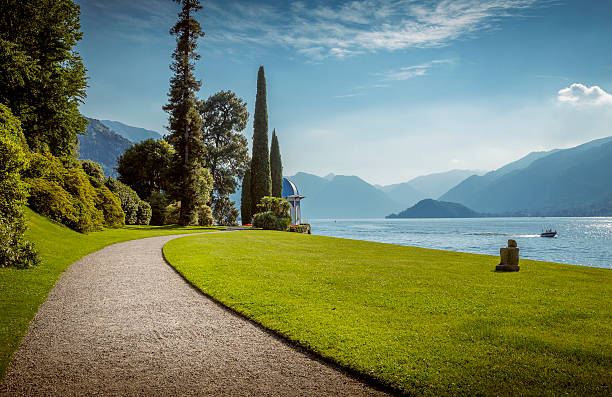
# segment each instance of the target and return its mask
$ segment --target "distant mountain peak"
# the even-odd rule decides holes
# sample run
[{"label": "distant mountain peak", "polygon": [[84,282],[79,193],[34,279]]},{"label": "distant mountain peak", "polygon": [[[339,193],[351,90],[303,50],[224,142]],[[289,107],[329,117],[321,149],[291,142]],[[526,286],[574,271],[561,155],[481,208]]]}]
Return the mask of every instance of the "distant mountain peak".
[{"label": "distant mountain peak", "polygon": [[325,179],[329,181],[333,180],[336,176],[334,173],[331,173],[327,174],[327,175],[322,178]]},{"label": "distant mountain peak", "polygon": [[134,143],[143,141],[147,139],[152,139],[157,140],[162,138],[161,134],[155,131],[146,129],[144,128],[131,126],[118,121],[106,120],[100,120],[101,123],[108,127],[108,128]]}]

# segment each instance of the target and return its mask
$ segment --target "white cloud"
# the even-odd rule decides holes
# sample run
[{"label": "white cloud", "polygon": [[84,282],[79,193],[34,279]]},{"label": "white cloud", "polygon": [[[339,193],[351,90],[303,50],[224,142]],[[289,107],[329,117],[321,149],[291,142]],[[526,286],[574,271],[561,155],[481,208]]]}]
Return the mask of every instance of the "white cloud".
[{"label": "white cloud", "polygon": [[222,42],[255,43],[271,46],[282,46],[295,49],[301,54],[317,59],[344,57],[365,52],[393,51],[417,47],[436,47],[448,45],[453,40],[474,36],[477,32],[494,28],[500,19],[518,15],[526,9],[550,5],[549,0],[436,0],[424,2],[409,0],[353,0],[331,5],[323,1],[295,2],[285,8],[244,1],[225,7],[220,7],[205,2],[205,17],[202,21],[210,33],[208,39]]},{"label": "white cloud", "polygon": [[588,87],[579,83],[575,83],[568,87],[563,89],[558,92],[558,100],[563,103],[568,103],[578,105],[612,105],[612,95],[597,86]]},{"label": "white cloud", "polygon": [[426,75],[427,73],[433,66],[446,63],[451,63],[451,60],[434,60],[429,62],[418,65],[409,66],[381,73],[375,73],[376,76],[380,76],[382,81],[400,81],[409,79],[414,77]]}]

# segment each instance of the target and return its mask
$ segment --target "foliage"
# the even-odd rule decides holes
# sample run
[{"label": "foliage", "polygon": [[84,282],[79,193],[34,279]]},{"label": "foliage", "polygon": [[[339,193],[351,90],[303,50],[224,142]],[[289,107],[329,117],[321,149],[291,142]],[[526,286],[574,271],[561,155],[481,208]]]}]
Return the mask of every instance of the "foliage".
[{"label": "foliage", "polygon": [[261,199],[261,203],[258,206],[259,212],[253,216],[253,226],[257,228],[261,228],[265,230],[279,230],[286,231],[291,223],[291,218],[289,213],[290,205],[287,201],[281,198],[265,196]]},{"label": "foliage", "polygon": [[25,212],[29,228],[26,234],[27,239],[33,242],[40,252],[41,264],[34,269],[0,268],[0,330],[0,379],[3,377],[12,355],[19,345],[39,307],[46,299],[57,280],[68,266],[86,255],[118,242],[149,237],[214,231],[222,228],[185,227],[169,226],[156,227],[152,226],[129,226],[118,229],[108,229],[104,231],[85,234],[78,233],[33,212],[26,207]]},{"label": "foliage", "polygon": [[612,307],[608,300],[612,278],[611,270],[525,260],[521,260],[521,272],[496,274],[493,270],[500,257],[419,248],[294,233],[279,233],[263,231],[245,231],[175,239],[164,246],[164,256],[189,282],[216,300],[298,345],[343,366],[376,379],[406,395],[489,395],[504,396],[527,395],[611,395],[612,346],[610,342]]},{"label": "foliage", "polygon": [[277,136],[275,130],[273,130],[270,153],[271,182],[272,196],[282,198],[282,162],[279,144]]},{"label": "foliage", "polygon": [[215,220],[213,217],[212,210],[209,206],[205,205],[202,205],[199,210],[198,215],[198,225],[201,226],[211,226],[214,224]]},{"label": "foliage", "polygon": [[92,184],[96,187],[104,185],[105,181],[105,176],[101,165],[94,161],[90,160],[80,160],[80,163],[83,170],[89,177]]},{"label": "foliage", "polygon": [[98,193],[91,184],[89,178],[77,163],[67,160],[63,162],[49,153],[33,153],[30,157],[29,166],[22,172],[30,189],[29,206],[36,211],[77,231],[86,232],[101,230],[105,222],[104,211],[97,207]]},{"label": "foliage", "polygon": [[111,191],[118,195],[121,203],[121,207],[125,214],[125,224],[130,225],[134,225],[138,224],[138,210],[140,199],[134,190],[133,190],[128,186],[121,182],[111,177],[109,177],[106,182],[106,186]]},{"label": "foliage", "polygon": [[152,210],[151,205],[147,202],[143,200],[138,201],[137,218],[137,225],[149,225],[152,215]]},{"label": "foliage", "polygon": [[177,22],[170,31],[171,35],[176,35],[176,48],[172,55],[173,61],[170,67],[174,74],[170,81],[169,102],[163,108],[169,115],[169,134],[166,138],[176,151],[173,163],[172,182],[177,187],[173,190],[179,194],[177,198],[182,204],[179,225],[191,225],[197,223],[197,208],[200,200],[198,196],[199,190],[200,171],[204,149],[200,138],[202,122],[197,110],[195,94],[199,89],[201,84],[193,75],[194,62],[200,58],[195,51],[198,38],[204,35],[198,22],[192,15],[202,8],[199,0],[174,0],[181,4],[181,11]]},{"label": "foliage", "polygon": [[181,203],[179,202],[175,202],[168,205],[165,210],[165,224],[169,225],[172,224],[178,224],[180,217]]},{"label": "foliage", "polygon": [[206,168],[210,170],[214,183],[209,204],[212,208],[218,223],[221,216],[226,224],[234,224],[238,215],[237,211],[228,211],[227,203],[230,195],[236,191],[237,179],[242,178],[250,160],[248,154],[247,138],[239,132],[245,130],[249,115],[247,111],[245,102],[230,91],[220,91],[199,104],[199,110],[203,121],[202,140],[206,151],[204,156]]},{"label": "foliage", "polygon": [[104,227],[115,228],[123,227],[125,224],[125,213],[121,206],[121,202],[118,195],[112,192],[104,185],[101,185],[95,188],[97,194],[96,201],[96,208],[102,210],[104,219]]},{"label": "foliage", "polygon": [[228,198],[230,197],[222,197],[214,202],[214,205],[212,209],[213,213],[213,216],[216,221],[217,225],[232,226],[237,225],[236,220],[238,216],[238,211],[235,207],[235,203]]},{"label": "foliage", "polygon": [[310,224],[300,224],[298,225],[290,225],[288,229],[289,232],[294,232],[306,234],[311,234],[311,229]]},{"label": "foliage", "polygon": [[88,121],[79,113],[79,105],[85,98],[86,72],[79,54],[73,49],[81,38],[79,19],[79,7],[72,0],[44,0],[34,1],[6,0],[2,2],[0,18],[0,102],[5,103],[21,121],[29,147],[33,150],[40,152],[48,151],[58,156],[70,155],[76,151],[77,135],[85,130]]},{"label": "foliage", "polygon": [[268,120],[266,98],[266,83],[263,65],[259,67],[257,85],[257,92],[255,106],[253,126],[254,126],[252,155],[251,166],[251,203],[252,213],[257,212],[257,205],[260,201],[262,197],[271,195],[271,186],[270,159],[268,143]]},{"label": "foliage", "polygon": [[166,224],[166,208],[168,204],[168,201],[165,193],[161,192],[152,192],[148,202],[151,206],[152,214],[150,221],[150,225],[162,225]]},{"label": "foliage", "polygon": [[251,171],[248,167],[246,171],[245,171],[242,183],[241,198],[241,222],[243,225],[251,223],[253,212],[252,213],[251,194]]},{"label": "foliage", "polygon": [[27,186],[21,179],[20,173],[27,164],[27,147],[21,128],[19,120],[14,116],[6,106],[0,104],[0,268],[8,266],[23,268],[32,266],[38,263],[37,253],[31,244],[24,239],[24,234],[26,227],[23,210],[27,195]]},{"label": "foliage", "polygon": [[172,163],[172,158],[175,153],[171,146],[164,140],[158,140],[149,139],[134,144],[121,155],[117,161],[117,171],[119,174],[119,180],[132,188],[137,193],[139,197],[146,198],[150,197],[153,192],[160,192],[168,189],[168,171]]}]

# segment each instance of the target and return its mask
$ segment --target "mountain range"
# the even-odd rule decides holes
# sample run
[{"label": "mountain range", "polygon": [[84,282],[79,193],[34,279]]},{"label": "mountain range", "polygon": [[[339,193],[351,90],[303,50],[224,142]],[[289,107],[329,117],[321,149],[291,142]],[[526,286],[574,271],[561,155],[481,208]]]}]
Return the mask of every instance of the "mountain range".
[{"label": "mountain range", "polygon": [[115,121],[87,118],[89,122],[84,135],[79,135],[79,159],[86,159],[98,162],[101,166],[106,176],[118,177],[116,170],[117,160],[132,144],[149,138],[160,139],[161,137],[157,132],[137,127],[134,127]]}]

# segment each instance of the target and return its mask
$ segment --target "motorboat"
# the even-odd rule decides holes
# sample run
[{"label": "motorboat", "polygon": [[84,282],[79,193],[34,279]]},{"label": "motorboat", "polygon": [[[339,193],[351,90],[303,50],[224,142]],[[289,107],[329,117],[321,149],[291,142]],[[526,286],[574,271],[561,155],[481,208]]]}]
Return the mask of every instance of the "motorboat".
[{"label": "motorboat", "polygon": [[557,233],[556,229],[554,232],[552,229],[547,229],[541,233],[540,236],[541,237],[556,237]]}]

